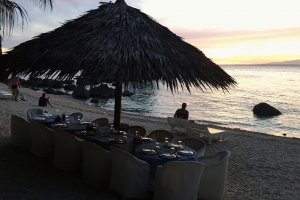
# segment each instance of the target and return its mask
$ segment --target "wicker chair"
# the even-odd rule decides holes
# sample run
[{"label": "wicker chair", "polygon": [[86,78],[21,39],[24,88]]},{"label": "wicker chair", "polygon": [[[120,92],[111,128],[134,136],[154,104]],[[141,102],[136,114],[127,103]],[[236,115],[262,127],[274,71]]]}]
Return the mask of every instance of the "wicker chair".
[{"label": "wicker chair", "polygon": [[200,181],[201,176],[204,168],[204,164],[199,162],[189,161],[178,161],[174,162],[169,162],[161,166],[161,165],[156,168],[156,176],[154,182],[154,200],[165,200],[188,199],[192,200],[197,198]]},{"label": "wicker chair", "polygon": [[146,134],[146,129],[144,127],[140,126],[131,126],[127,128],[126,131],[127,132],[134,134],[136,133],[137,130],[141,136],[145,136]]},{"label": "wicker chair", "polygon": [[110,189],[120,194],[124,197],[128,198],[149,199],[149,187],[150,167],[150,163],[137,159],[136,157],[129,153],[113,146],[111,146],[111,153],[112,163],[111,172]]},{"label": "wicker chair", "polygon": [[31,139],[30,126],[30,122],[23,118],[19,117],[15,115],[11,115],[11,141],[12,145],[22,147],[31,147]]},{"label": "wicker chair", "polygon": [[54,156],[55,142],[54,130],[50,129],[43,125],[43,124],[32,121],[31,124],[31,135],[32,141],[31,148],[31,152],[39,157],[52,157]]},{"label": "wicker chair", "polygon": [[93,121],[98,127],[102,127],[108,125],[109,121],[107,118],[99,118]]},{"label": "wicker chair", "polygon": [[73,113],[69,115],[69,117],[73,117],[75,121],[79,118],[81,121],[83,118],[83,113],[77,112],[75,113]]},{"label": "wicker chair", "polygon": [[173,143],[174,142],[174,138],[175,138],[173,134],[171,132],[164,130],[157,130],[153,131],[146,137],[154,139],[158,142],[165,142],[165,137],[169,137],[168,138],[169,143]]},{"label": "wicker chair", "polygon": [[109,187],[111,172],[111,156],[109,151],[107,151],[100,146],[94,143],[93,143],[85,141],[83,143],[83,181],[95,186]]},{"label": "wicker chair", "polygon": [[43,109],[37,108],[35,109],[31,109],[27,110],[27,120],[31,120],[30,119],[31,116],[42,115],[44,113]]},{"label": "wicker chair", "polygon": [[226,183],[228,166],[228,160],[230,156],[230,151],[221,151],[214,154],[209,155],[205,156],[201,156],[198,160],[205,165],[202,176],[201,176],[197,199],[222,199],[224,192]]},{"label": "wicker chair", "polygon": [[203,140],[195,138],[185,138],[183,139],[182,140],[182,145],[184,145],[190,147],[195,150],[198,158],[201,156],[203,156],[206,148],[206,144]]},{"label": "wicker chair", "polygon": [[59,129],[55,129],[55,149],[53,163],[54,166],[63,170],[67,172],[74,171],[81,171],[82,169],[83,146],[82,144],[84,140],[80,139],[69,133]]}]

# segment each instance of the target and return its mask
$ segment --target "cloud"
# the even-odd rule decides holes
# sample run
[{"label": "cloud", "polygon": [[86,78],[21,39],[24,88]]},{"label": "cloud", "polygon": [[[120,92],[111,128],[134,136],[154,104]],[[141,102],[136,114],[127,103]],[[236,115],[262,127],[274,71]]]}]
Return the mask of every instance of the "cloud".
[{"label": "cloud", "polygon": [[279,40],[291,41],[292,40],[300,40],[300,27],[296,27],[294,28],[279,29],[269,30],[256,30],[258,31],[250,30],[244,30],[228,31],[220,29],[192,30],[171,28],[171,30],[179,36],[183,37],[185,41],[186,41],[199,48],[206,48],[204,49],[210,48],[221,47],[239,44],[251,44],[255,46],[258,45],[262,45],[270,41]]}]

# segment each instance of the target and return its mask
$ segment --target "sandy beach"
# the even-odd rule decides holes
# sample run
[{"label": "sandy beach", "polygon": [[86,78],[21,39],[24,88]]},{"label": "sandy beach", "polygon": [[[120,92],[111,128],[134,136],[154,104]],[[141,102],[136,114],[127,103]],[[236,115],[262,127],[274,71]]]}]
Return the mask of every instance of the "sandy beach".
[{"label": "sandy beach", "polygon": [[[225,141],[214,143],[206,148],[205,155],[211,154],[223,150],[227,150],[231,151],[231,156],[229,160],[228,175],[224,199],[282,199],[291,200],[300,198],[300,161],[299,157],[300,147],[300,139],[279,137],[260,133],[232,129],[228,129],[229,133]],[[89,185],[83,182],[80,174],[66,173],[52,166],[52,159],[40,159],[30,153],[29,149],[18,148],[11,145],[10,140],[10,120],[11,114],[26,118],[26,110],[37,107],[38,98],[42,95],[30,89],[21,87],[20,90],[25,96],[26,101],[0,100],[0,195],[0,199],[121,199],[120,195],[105,188],[97,188]],[[71,96],[61,95],[49,95],[53,108],[47,107],[48,112],[55,113],[58,107],[61,113],[70,114],[74,112],[82,112],[84,115],[84,120],[92,120],[101,117],[107,117],[112,123],[113,119],[113,112],[109,111],[93,106],[88,105],[81,101],[75,99]],[[170,130],[166,117],[157,118],[125,113],[122,113],[121,122],[131,125],[139,125],[145,127],[148,135],[151,131],[159,129]],[[1,83],[0,90],[10,92],[7,86]],[[178,139],[184,136],[181,134],[175,136]],[[195,134],[194,137],[200,137]]]}]

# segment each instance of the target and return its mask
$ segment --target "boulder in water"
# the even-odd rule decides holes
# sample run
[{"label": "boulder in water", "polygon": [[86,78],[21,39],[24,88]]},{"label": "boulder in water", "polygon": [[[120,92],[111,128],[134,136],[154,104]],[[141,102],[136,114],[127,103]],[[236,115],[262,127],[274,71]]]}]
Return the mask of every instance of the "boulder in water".
[{"label": "boulder in water", "polygon": [[95,98],[93,98],[89,101],[92,103],[99,103],[99,100]]},{"label": "boulder in water", "polygon": [[268,104],[263,102],[264,103],[260,103],[254,106],[253,111],[254,114],[258,116],[276,116],[282,114],[281,112],[272,106]]}]

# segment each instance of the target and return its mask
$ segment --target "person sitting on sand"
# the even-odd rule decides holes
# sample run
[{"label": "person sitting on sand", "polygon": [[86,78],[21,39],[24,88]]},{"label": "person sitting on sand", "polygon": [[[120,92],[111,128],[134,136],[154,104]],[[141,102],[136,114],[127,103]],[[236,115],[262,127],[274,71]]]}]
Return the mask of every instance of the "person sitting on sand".
[{"label": "person sitting on sand", "polygon": [[19,88],[20,84],[19,79],[15,76],[17,75],[12,75],[12,76],[9,82],[11,87],[12,93],[15,100],[16,101],[17,101],[19,94]]},{"label": "person sitting on sand", "polygon": [[47,107],[45,106],[50,105],[52,107],[53,107],[50,102],[49,99],[50,97],[47,98],[45,97],[46,95],[44,92],[41,97],[39,99],[38,105],[40,106]]},{"label": "person sitting on sand", "polygon": [[182,108],[177,110],[174,115],[174,118],[188,119],[189,117],[189,113],[186,109],[187,104],[186,103],[182,103]]}]

